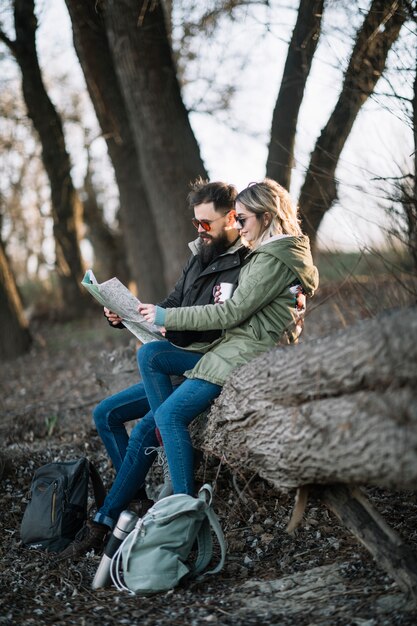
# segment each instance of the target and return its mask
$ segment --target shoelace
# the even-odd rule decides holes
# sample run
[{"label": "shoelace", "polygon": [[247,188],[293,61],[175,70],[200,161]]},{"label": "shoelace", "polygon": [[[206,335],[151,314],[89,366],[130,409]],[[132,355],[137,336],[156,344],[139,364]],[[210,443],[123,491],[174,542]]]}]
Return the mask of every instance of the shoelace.
[{"label": "shoelace", "polygon": [[167,458],[165,450],[163,446],[157,447],[147,447],[145,450],[145,454],[157,453],[157,463],[161,466],[163,474],[164,483],[159,495],[159,499],[168,495],[172,495],[172,485]]},{"label": "shoelace", "polygon": [[157,447],[147,447],[144,453],[148,455],[154,452],[158,453],[157,454],[157,460],[158,464],[162,467],[164,478],[164,482],[168,480],[170,481],[170,476],[167,458],[165,452],[164,447],[161,446]]}]

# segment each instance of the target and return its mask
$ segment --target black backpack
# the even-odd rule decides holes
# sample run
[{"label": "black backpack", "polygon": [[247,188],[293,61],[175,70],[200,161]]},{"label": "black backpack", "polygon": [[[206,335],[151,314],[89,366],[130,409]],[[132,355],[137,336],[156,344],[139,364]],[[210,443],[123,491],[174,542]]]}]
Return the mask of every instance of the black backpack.
[{"label": "black backpack", "polygon": [[49,463],[37,469],[32,480],[30,491],[29,502],[25,510],[21,525],[20,531],[22,542],[27,547],[46,550],[53,552],[61,552],[71,543],[87,518],[87,506],[89,478],[91,478],[97,509],[101,506],[104,500],[106,492],[97,470],[93,464],[85,458],[73,461]]}]

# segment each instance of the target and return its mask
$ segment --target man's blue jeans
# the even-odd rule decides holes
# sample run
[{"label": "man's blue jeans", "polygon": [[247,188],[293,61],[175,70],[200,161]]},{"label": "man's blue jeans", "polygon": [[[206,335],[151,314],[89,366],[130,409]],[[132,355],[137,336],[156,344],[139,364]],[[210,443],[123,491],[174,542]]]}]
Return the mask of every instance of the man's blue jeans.
[{"label": "man's blue jeans", "polygon": [[[125,456],[129,441],[129,436],[125,424],[130,421],[137,420],[144,417],[148,413],[150,409],[143,383],[138,383],[122,391],[106,398],[97,405],[93,412],[93,417],[96,425],[97,431],[101,438],[115,469],[116,473],[120,470]],[[144,486],[138,486],[134,498],[146,499],[146,492]]]},{"label": "man's blue jeans", "polygon": [[149,412],[150,408],[143,383],[138,383],[120,392],[106,398],[97,405],[92,413],[98,433],[102,439],[103,443],[117,473],[119,471],[124,459],[129,441],[129,436],[125,426],[126,422],[142,418]]},{"label": "man's blue jeans", "polygon": [[212,383],[201,379],[187,379],[174,391],[169,375],[183,373],[194,366],[203,355],[183,350],[169,343],[161,345],[150,343],[142,347],[138,354],[138,361],[142,379],[155,421],[162,438],[168,462],[174,493],[185,493],[194,496],[194,459],[193,448],[188,429],[189,424],[201,413],[209,407],[211,403],[221,392],[221,386]]},{"label": "man's blue jeans", "polygon": [[[103,400],[94,411],[94,418],[99,432],[117,471],[117,475],[110,491],[95,518],[96,521],[113,527],[119,515],[136,496],[157,453],[151,450],[159,445],[155,430],[158,425],[164,442],[170,440],[171,430],[170,425],[158,424],[150,410],[143,417],[138,414],[146,410],[145,385],[139,384]],[[172,430],[172,438],[166,451],[175,493],[193,493],[193,470],[192,447],[186,426],[210,404],[211,400],[220,393],[221,387],[200,381],[185,380],[173,393],[173,388],[169,375],[180,375],[195,365],[202,354],[189,352],[176,347],[169,343],[160,341],[147,344],[138,351],[138,359],[142,367],[150,374],[145,364],[149,361],[151,370],[159,365],[158,354],[167,373],[162,374],[158,372],[155,387],[162,384],[157,396],[160,400],[170,394],[174,395],[186,385],[185,394],[180,396],[173,404],[173,410],[180,409],[182,422],[188,436],[185,455],[182,454],[185,440],[181,425],[174,419],[175,424]],[[205,400],[201,394],[196,393],[199,382],[215,388]],[[141,418],[134,427],[129,438],[124,425],[125,421]],[[187,383],[198,383],[190,387],[196,390],[190,394]],[[181,404],[187,405],[187,411],[181,412]],[[197,395],[198,402],[194,403],[193,397]]]}]

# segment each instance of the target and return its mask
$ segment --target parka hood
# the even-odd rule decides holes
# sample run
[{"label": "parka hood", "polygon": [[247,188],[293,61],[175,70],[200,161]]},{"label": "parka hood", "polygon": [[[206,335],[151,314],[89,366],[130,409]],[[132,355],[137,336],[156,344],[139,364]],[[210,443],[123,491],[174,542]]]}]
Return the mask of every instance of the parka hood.
[{"label": "parka hood", "polygon": [[318,286],[318,271],[313,262],[311,252],[309,238],[305,235],[300,236],[282,236],[274,237],[260,245],[252,254],[268,254],[285,264],[288,268],[296,274],[308,295],[313,295]]}]

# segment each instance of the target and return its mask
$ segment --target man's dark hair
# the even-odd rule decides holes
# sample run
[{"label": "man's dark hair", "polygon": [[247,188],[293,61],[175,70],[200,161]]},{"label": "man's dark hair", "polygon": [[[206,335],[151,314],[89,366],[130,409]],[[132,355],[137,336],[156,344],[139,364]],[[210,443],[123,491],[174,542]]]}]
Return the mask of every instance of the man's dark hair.
[{"label": "man's dark hair", "polygon": [[191,209],[200,204],[213,202],[214,207],[216,211],[229,211],[235,208],[235,200],[238,192],[234,185],[229,185],[223,182],[210,182],[199,177],[199,178],[189,185],[191,190],[188,195],[188,202]]}]

